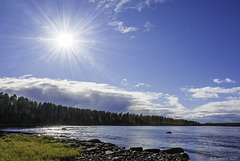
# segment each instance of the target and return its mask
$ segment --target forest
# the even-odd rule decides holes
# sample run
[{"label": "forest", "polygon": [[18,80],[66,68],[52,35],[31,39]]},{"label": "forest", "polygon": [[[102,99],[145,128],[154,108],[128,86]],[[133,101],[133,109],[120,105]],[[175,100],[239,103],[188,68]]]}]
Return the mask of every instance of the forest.
[{"label": "forest", "polygon": [[5,93],[0,92],[0,127],[21,126],[27,127],[28,126],[35,126],[58,125],[122,125],[131,126],[135,125],[138,126],[142,125],[163,126],[169,125],[172,126],[185,126],[202,125],[196,121],[192,121],[180,119],[167,118],[162,116],[150,115],[141,115],[130,113],[117,113],[84,109],[63,106],[61,105],[56,105],[52,103],[43,103],[35,101],[30,100],[24,97],[17,97],[15,94],[11,96]]}]

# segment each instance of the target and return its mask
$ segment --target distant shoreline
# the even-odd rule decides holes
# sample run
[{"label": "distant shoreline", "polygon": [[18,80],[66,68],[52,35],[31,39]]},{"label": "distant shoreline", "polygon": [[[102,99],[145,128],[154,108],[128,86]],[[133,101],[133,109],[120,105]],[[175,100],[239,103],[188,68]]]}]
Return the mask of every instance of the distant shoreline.
[{"label": "distant shoreline", "polygon": [[53,125],[55,124],[49,125],[22,125],[18,124],[14,125],[13,124],[7,125],[9,124],[0,125],[0,129],[13,128],[35,128],[40,127],[57,126],[200,126],[198,127],[203,126],[218,126],[235,127],[240,127],[240,123],[204,123],[200,125]]}]

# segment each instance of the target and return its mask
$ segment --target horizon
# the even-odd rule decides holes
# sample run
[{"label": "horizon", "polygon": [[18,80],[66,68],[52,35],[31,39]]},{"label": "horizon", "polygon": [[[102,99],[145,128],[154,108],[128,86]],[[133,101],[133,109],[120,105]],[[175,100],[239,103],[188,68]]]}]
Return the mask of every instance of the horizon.
[{"label": "horizon", "polygon": [[203,123],[240,123],[240,76],[238,71],[240,56],[240,49],[238,43],[240,39],[240,2],[233,0],[198,0],[194,1],[182,0],[142,0],[138,1],[128,0],[117,1],[73,0],[66,1],[62,0],[32,0],[2,0],[0,5],[0,92],[22,96],[38,102],[49,102],[70,107],[88,108],[92,110],[150,115],[158,115],[170,118],[178,118],[197,121]]}]

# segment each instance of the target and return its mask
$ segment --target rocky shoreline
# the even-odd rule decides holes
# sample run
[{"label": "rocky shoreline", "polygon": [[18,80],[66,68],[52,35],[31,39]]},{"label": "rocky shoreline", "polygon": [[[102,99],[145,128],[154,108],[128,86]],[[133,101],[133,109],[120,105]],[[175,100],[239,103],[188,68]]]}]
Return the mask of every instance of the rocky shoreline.
[{"label": "rocky shoreline", "polygon": [[[159,149],[144,149],[141,147],[133,147],[129,149],[125,149],[124,147],[120,147],[115,145],[111,143],[106,143],[101,141],[97,139],[85,140],[70,139],[65,137],[58,137],[60,138],[56,138],[59,142],[66,143],[68,143],[73,149],[80,147],[82,148],[82,155],[70,161],[188,161],[189,157],[187,153],[184,153],[184,150],[181,148],[173,148],[161,150]],[[0,136],[2,136],[6,135],[10,133],[18,133],[16,132],[0,132]],[[34,136],[38,135],[39,136],[41,134],[24,133],[26,134]]]}]

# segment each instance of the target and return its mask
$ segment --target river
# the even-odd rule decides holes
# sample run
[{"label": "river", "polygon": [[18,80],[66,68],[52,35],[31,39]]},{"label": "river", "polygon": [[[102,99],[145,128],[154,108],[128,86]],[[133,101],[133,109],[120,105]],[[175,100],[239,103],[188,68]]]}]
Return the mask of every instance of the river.
[{"label": "river", "polygon": [[[133,147],[140,146],[144,148],[156,148],[163,149],[175,147],[180,147],[184,149],[186,153],[188,153],[190,157],[190,160],[197,161],[213,160],[217,161],[234,160],[240,160],[240,127],[207,126],[51,126],[47,127],[32,128],[18,129],[6,129],[12,131],[17,131],[39,133],[56,136],[65,136],[70,138],[83,139],[90,139],[94,138],[102,140],[101,141],[113,143],[119,146],[128,148]],[[173,132],[170,134],[165,132]]]}]

